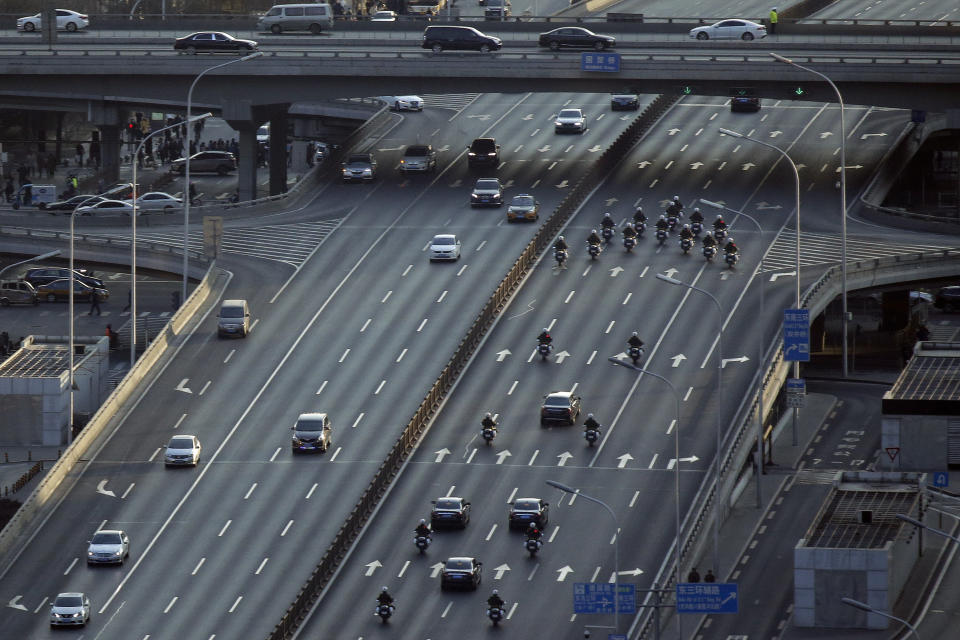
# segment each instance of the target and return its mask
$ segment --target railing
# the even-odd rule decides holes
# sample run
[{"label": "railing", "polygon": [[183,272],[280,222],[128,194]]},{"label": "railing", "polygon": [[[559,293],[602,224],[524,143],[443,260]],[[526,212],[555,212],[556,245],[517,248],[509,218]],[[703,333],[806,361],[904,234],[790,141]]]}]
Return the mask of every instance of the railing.
[{"label": "railing", "polygon": [[582,177],[539,229],[493,293],[381,465],[354,508],[293,602],[269,636],[269,640],[280,640],[288,637],[300,625],[323,589],[332,577],[388,487],[427,428],[443,400],[501,311],[558,232],[613,167],[617,165],[644,132],[679,98],[659,96],[631,123]]}]

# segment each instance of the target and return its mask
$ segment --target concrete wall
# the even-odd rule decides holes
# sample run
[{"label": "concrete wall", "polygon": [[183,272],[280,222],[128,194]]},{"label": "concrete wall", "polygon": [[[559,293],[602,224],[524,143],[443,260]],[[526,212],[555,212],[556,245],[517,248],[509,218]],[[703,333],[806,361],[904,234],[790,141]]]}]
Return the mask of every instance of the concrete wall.
[{"label": "concrete wall", "polygon": [[840,601],[845,597],[856,599],[880,610],[889,611],[903,583],[891,585],[890,546],[880,549],[827,548],[806,548],[806,539],[801,539],[794,549],[794,625],[802,627],[857,628],[886,629],[889,621],[883,617],[862,612],[851,615],[855,610]]},{"label": "concrete wall", "polygon": [[[881,425],[881,446],[882,452],[879,464],[881,469],[912,471],[943,471],[948,467],[947,436],[948,416],[899,415],[882,416]],[[892,447],[899,448],[899,452],[892,462],[885,451]]]}]

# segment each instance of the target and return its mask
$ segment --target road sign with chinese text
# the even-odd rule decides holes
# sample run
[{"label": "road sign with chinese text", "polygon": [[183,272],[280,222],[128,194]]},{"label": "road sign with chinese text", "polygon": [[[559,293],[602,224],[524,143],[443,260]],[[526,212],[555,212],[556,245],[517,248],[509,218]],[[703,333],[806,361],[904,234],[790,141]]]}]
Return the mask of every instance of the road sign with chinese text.
[{"label": "road sign with chinese text", "polygon": [[621,59],[620,54],[614,53],[582,53],[581,62],[581,71],[610,72],[619,72]]},{"label": "road sign with chinese text", "polygon": [[676,587],[677,612],[682,613],[710,614],[733,613],[738,613],[737,588],[737,583],[679,583]]},{"label": "road sign with chinese text", "polygon": [[[614,614],[614,583],[573,583],[573,596],[574,614]],[[621,584],[619,586],[619,614],[636,614],[635,584]]]},{"label": "road sign with chinese text", "polygon": [[799,362],[806,362],[810,360],[810,332],[809,328],[810,320],[808,309],[785,309],[783,324],[783,356],[785,361]]}]

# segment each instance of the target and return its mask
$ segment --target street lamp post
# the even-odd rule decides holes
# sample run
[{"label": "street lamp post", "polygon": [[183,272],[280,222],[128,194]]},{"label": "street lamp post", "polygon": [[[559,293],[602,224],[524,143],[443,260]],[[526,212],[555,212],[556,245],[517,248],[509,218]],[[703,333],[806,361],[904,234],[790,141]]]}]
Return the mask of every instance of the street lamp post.
[{"label": "street lamp post", "polygon": [[898,622],[906,626],[918,640],[920,640],[920,637],[915,627],[905,620],[892,615],[883,611],[878,610],[862,602],[849,598],[845,597],[841,599],[843,603],[855,608],[862,610],[869,613],[873,613]]},{"label": "street lamp post", "polygon": [[[794,174],[796,198],[795,203],[795,223],[796,227],[795,260],[796,279],[795,286],[795,308],[800,310],[800,185],[798,168],[790,156],[784,151],[778,147],[761,140],[756,139],[728,129],[720,128],[720,133],[726,135],[747,140],[776,151],[788,162]],[[792,443],[794,447],[798,445],[798,409],[794,407],[793,416]],[[793,378],[799,378],[799,361],[794,361],[793,372]]]},{"label": "street lamp post", "polygon": [[[181,303],[186,300],[188,284],[188,241],[190,206],[190,162],[192,153],[190,148],[192,128],[188,123],[186,137],[184,201],[184,215],[182,277]],[[189,87],[187,99],[186,121],[190,123],[192,106],[192,93],[199,80],[208,73],[220,68],[233,64],[246,61],[263,55],[263,52],[258,51],[245,56],[207,68],[196,76]]]},{"label": "street lamp post", "polygon": [[615,551],[614,584],[614,632],[618,632],[619,591],[618,587],[619,583],[619,545],[620,533],[617,518],[614,511],[605,502],[581,492],[577,489],[568,486],[556,481],[550,480],[546,480],[547,484],[564,492],[579,496],[587,500],[598,504],[605,508],[612,518],[615,526],[615,536],[614,541]]},{"label": "street lamp post", "polygon": [[[757,408],[757,455],[759,459],[757,463],[756,492],[756,507],[761,509],[762,503],[761,480],[764,468],[763,443],[763,376],[764,334],[762,324],[756,333],[758,337],[757,346],[758,355],[757,366],[758,403]],[[762,237],[762,227],[756,219],[745,212],[728,207],[724,205],[700,198],[700,202],[713,208],[726,210],[749,220],[757,227],[758,232]],[[761,276],[758,284],[760,303],[759,309],[761,318],[765,318],[764,311],[765,311],[764,290],[762,279],[764,268],[764,252],[760,251],[760,263],[758,272]]]},{"label": "street lamp post", "polygon": [[960,538],[959,538],[944,531],[931,527],[921,521],[905,515],[903,514],[895,514],[896,518],[909,523],[919,528],[947,538],[955,542],[960,543]]},{"label": "street lamp post", "polygon": [[846,251],[847,247],[846,192],[846,167],[845,158],[846,144],[845,121],[845,108],[842,96],[838,88],[830,78],[824,74],[811,68],[796,63],[790,59],[770,51],[771,56],[776,60],[815,75],[827,82],[836,94],[840,108],[840,133],[841,137],[840,158],[841,225],[841,255],[842,319],[842,374],[844,378],[848,377],[848,302],[847,279],[847,262]]},{"label": "street lamp post", "polygon": [[[665,377],[653,372],[621,360],[615,357],[607,357],[610,362],[636,371],[640,375],[649,375],[665,383],[670,389],[674,397],[676,406],[676,414],[674,430],[675,463],[674,467],[675,519],[675,572],[674,583],[679,584],[681,577],[681,536],[680,491],[680,411],[681,403],[680,396],[675,386]],[[678,638],[682,638],[681,615],[676,615],[677,622]]]},{"label": "street lamp post", "polygon": [[719,559],[719,523],[720,475],[722,404],[723,399],[721,378],[723,365],[722,352],[723,311],[718,299],[712,294],[704,289],[671,277],[657,273],[656,278],[670,284],[682,286],[707,296],[712,300],[717,310],[718,325],[717,340],[717,359],[718,363],[716,381],[717,410],[715,412],[715,445],[716,449],[714,458],[715,478],[715,491],[712,509],[714,522],[713,531],[713,561],[715,574],[720,576],[721,570]]},{"label": "street lamp post", "polygon": [[[150,133],[142,139],[133,154],[132,183],[132,203],[133,209],[131,213],[132,223],[131,256],[131,284],[130,301],[131,323],[130,354],[130,364],[131,370],[135,364],[136,354],[136,320],[137,316],[136,309],[136,223],[138,212],[138,183],[137,178],[139,154],[145,143],[154,136],[168,130],[179,127],[182,123],[160,128]],[[193,121],[198,121],[212,116],[212,113],[208,112],[193,118],[188,118],[186,124],[188,125]]]}]

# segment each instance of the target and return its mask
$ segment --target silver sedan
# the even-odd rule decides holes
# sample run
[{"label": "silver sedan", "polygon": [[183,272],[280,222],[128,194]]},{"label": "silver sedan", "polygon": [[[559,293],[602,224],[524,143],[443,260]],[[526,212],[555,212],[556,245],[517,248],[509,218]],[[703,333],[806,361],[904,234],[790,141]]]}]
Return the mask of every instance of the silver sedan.
[{"label": "silver sedan", "polygon": [[689,37],[699,40],[722,39],[738,39],[749,41],[766,37],[767,31],[765,26],[747,20],[737,19],[728,19],[706,26],[694,28],[689,33]]},{"label": "silver sedan", "polygon": [[87,564],[122,564],[129,555],[129,539],[125,532],[120,530],[98,530],[89,542],[87,558]]}]

